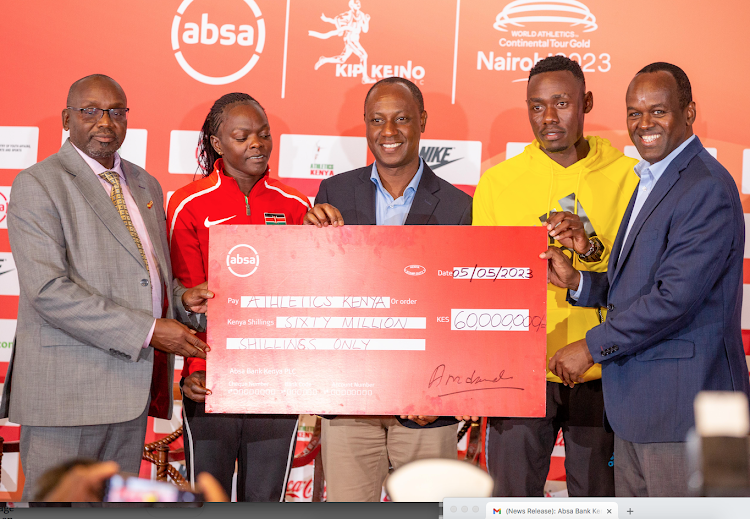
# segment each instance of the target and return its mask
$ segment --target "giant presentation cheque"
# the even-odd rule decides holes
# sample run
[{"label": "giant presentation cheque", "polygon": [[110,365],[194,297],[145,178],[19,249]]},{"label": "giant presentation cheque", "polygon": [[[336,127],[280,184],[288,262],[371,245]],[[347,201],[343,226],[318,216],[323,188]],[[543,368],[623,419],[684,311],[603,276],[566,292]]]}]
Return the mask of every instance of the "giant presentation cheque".
[{"label": "giant presentation cheque", "polygon": [[349,226],[319,229],[311,226],[217,226],[210,228],[209,287],[216,295],[208,311],[207,387],[213,392],[205,401],[208,413],[286,413],[394,415],[407,414],[542,417],[545,413],[546,317],[546,263],[538,256],[548,245],[543,227],[391,226]]}]

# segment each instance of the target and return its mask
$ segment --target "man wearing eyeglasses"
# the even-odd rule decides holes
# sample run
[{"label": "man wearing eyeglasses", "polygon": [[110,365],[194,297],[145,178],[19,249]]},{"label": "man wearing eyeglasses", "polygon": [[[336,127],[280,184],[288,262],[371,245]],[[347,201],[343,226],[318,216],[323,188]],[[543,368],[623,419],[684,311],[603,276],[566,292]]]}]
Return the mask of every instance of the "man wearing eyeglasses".
[{"label": "man wearing eyeglasses", "polygon": [[21,286],[16,337],[0,405],[0,415],[22,425],[20,451],[26,481],[22,501],[27,501],[44,471],[74,457],[117,461],[124,472],[138,473],[145,435],[148,412],[164,418],[171,417],[174,354],[205,358],[206,345],[185,326],[171,318],[176,314],[188,323],[190,312],[205,312],[206,299],[213,296],[203,287],[191,289],[173,285],[167,242],[162,190],[158,182],[142,169],[116,154],[126,135],[128,110],[126,96],[119,84],[109,77],[97,74],[80,79],[71,86],[61,122],[70,135],[58,153],[19,173],[14,182],[8,214],[8,232]]}]

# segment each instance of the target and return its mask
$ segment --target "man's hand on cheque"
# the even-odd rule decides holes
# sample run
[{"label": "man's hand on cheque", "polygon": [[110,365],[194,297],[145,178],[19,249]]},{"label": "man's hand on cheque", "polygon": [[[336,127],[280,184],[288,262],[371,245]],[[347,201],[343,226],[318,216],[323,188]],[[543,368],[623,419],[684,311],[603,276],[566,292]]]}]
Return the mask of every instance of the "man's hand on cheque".
[{"label": "man's hand on cheque", "polygon": [[474,422],[478,422],[481,418],[478,416],[460,415],[457,415],[456,414],[455,419],[459,421],[463,421],[470,422],[468,421]]},{"label": "man's hand on cheque", "polygon": [[200,370],[192,373],[187,377],[185,379],[183,383],[183,391],[186,397],[195,402],[201,403],[205,401],[206,395],[210,395],[211,391],[206,388],[206,370]]},{"label": "man's hand on cheque", "polygon": [[207,281],[185,291],[182,296],[182,303],[185,309],[194,313],[206,313],[208,300],[215,297],[214,293],[207,289]]},{"label": "man's hand on cheque", "polygon": [[401,415],[400,418],[411,420],[421,426],[425,426],[430,424],[437,420],[438,416],[411,415]]},{"label": "man's hand on cheque", "polygon": [[308,225],[314,225],[320,228],[330,226],[336,227],[344,225],[344,220],[339,210],[335,207],[329,204],[323,203],[325,204],[316,204],[311,210],[306,213],[303,220],[303,224]]},{"label": "man's hand on cheque", "polygon": [[549,371],[555,374],[562,380],[564,385],[572,387],[577,383],[583,382],[582,376],[594,363],[585,339],[581,339],[566,346],[557,351],[550,360],[548,366]]},{"label": "man's hand on cheque", "polygon": [[195,335],[196,331],[191,329],[176,320],[161,318],[156,320],[153,335],[150,344],[156,349],[166,353],[171,353],[188,357],[206,358],[205,352],[210,350],[209,346]]},{"label": "man's hand on cheque", "polygon": [[576,291],[578,288],[580,280],[580,275],[579,271],[573,268],[571,260],[557,247],[549,247],[546,251],[540,254],[540,258],[548,260],[548,282],[558,287]]}]

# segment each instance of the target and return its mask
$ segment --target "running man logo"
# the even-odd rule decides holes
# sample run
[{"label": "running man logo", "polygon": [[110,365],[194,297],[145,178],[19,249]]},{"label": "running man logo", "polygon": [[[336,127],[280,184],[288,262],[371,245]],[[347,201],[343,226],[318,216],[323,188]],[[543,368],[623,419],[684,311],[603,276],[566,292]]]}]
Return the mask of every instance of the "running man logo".
[{"label": "running man logo", "polygon": [[334,165],[329,163],[320,163],[319,157],[323,149],[323,145],[319,140],[315,145],[316,150],[313,158],[313,162],[310,166],[310,175],[314,177],[317,176],[334,176]]},{"label": "running man logo", "polygon": [[[320,19],[325,22],[332,24],[336,27],[328,32],[321,32],[309,30],[307,35],[319,39],[328,39],[332,37],[343,37],[344,49],[338,56],[327,57],[321,55],[314,67],[316,71],[324,64],[336,64],[336,77],[357,77],[361,75],[363,84],[375,83],[379,79],[396,76],[411,80],[413,79],[420,80],[425,77],[425,69],[420,66],[412,66],[412,60],[407,61],[407,66],[391,65],[373,65],[368,69],[368,54],[360,41],[360,34],[369,32],[370,26],[370,16],[361,11],[361,0],[348,0],[349,10],[331,18],[322,13]],[[353,54],[359,58],[359,64],[345,63]]]},{"label": "running man logo", "polygon": [[[362,72],[362,83],[373,83],[374,81],[367,76],[367,62],[368,54],[360,42],[360,34],[369,32],[370,15],[361,12],[361,4],[359,0],[350,0],[348,5],[350,10],[331,19],[321,13],[321,20],[334,25],[336,29],[323,33],[311,30],[307,33],[314,38],[327,39],[334,36],[343,36],[345,48],[339,56],[329,57],[321,56],[313,69],[318,70],[323,64],[332,63],[337,64],[337,76],[339,76],[339,65],[344,64],[349,57],[353,54],[359,58],[360,63],[353,68],[356,72],[354,76]],[[352,68],[350,65],[350,73]]]}]

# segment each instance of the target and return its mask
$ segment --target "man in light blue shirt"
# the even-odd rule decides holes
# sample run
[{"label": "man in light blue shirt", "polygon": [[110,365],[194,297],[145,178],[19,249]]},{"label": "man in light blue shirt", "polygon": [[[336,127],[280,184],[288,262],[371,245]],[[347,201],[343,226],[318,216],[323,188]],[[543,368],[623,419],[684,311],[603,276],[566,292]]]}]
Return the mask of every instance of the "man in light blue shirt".
[{"label": "man in light blue shirt", "polygon": [[606,419],[615,434],[615,490],[617,496],[679,497],[688,494],[685,441],[689,430],[695,425],[693,401],[698,393],[705,390],[750,393],[750,385],[741,334],[742,278],[745,236],[744,216],[736,184],[728,171],[711,156],[691,130],[697,114],[688,78],[680,68],[667,63],[655,63],[643,68],[632,81],[627,92],[627,123],[630,136],[644,161],[635,167],[641,181],[624,215],[606,273],[579,272],[553,247],[541,255],[550,261],[550,283],[574,291],[569,297],[581,306],[607,306],[607,320],[589,331],[585,338],[556,351],[548,367],[571,387],[595,361],[601,364]]},{"label": "man in light blue shirt", "polygon": [[[372,165],[336,175],[321,182],[315,206],[305,217],[305,223],[319,226],[360,225],[471,225],[472,201],[470,196],[438,177],[419,156],[420,137],[426,126],[427,114],[419,87],[407,80],[395,77],[381,80],[372,87],[365,99],[365,121],[368,146],[376,160]],[[457,420],[452,417],[405,415],[401,416],[354,416],[324,417],[322,424],[322,455],[329,501],[379,501],[390,464],[394,469],[410,461],[428,458],[456,458]]]},{"label": "man in light blue shirt", "polygon": [[403,195],[394,199],[393,195],[387,191],[382,182],[378,173],[376,162],[372,166],[372,172],[370,178],[377,188],[376,205],[376,219],[377,225],[403,225],[405,222],[414,199],[417,187],[421,179],[424,166],[422,159],[419,162],[419,167],[416,173],[405,189]]},{"label": "man in light blue shirt", "polygon": [[[632,227],[649,195],[658,181],[671,163],[697,136],[692,135],[673,151],[664,159],[654,164],[650,164],[647,160],[641,160],[633,169],[640,179],[639,185],[636,190],[636,196],[629,222],[622,241],[623,248]],[[571,299],[578,301],[583,289],[584,278],[582,276],[579,281],[578,289],[570,294]],[[619,252],[622,253],[622,246]]]}]

